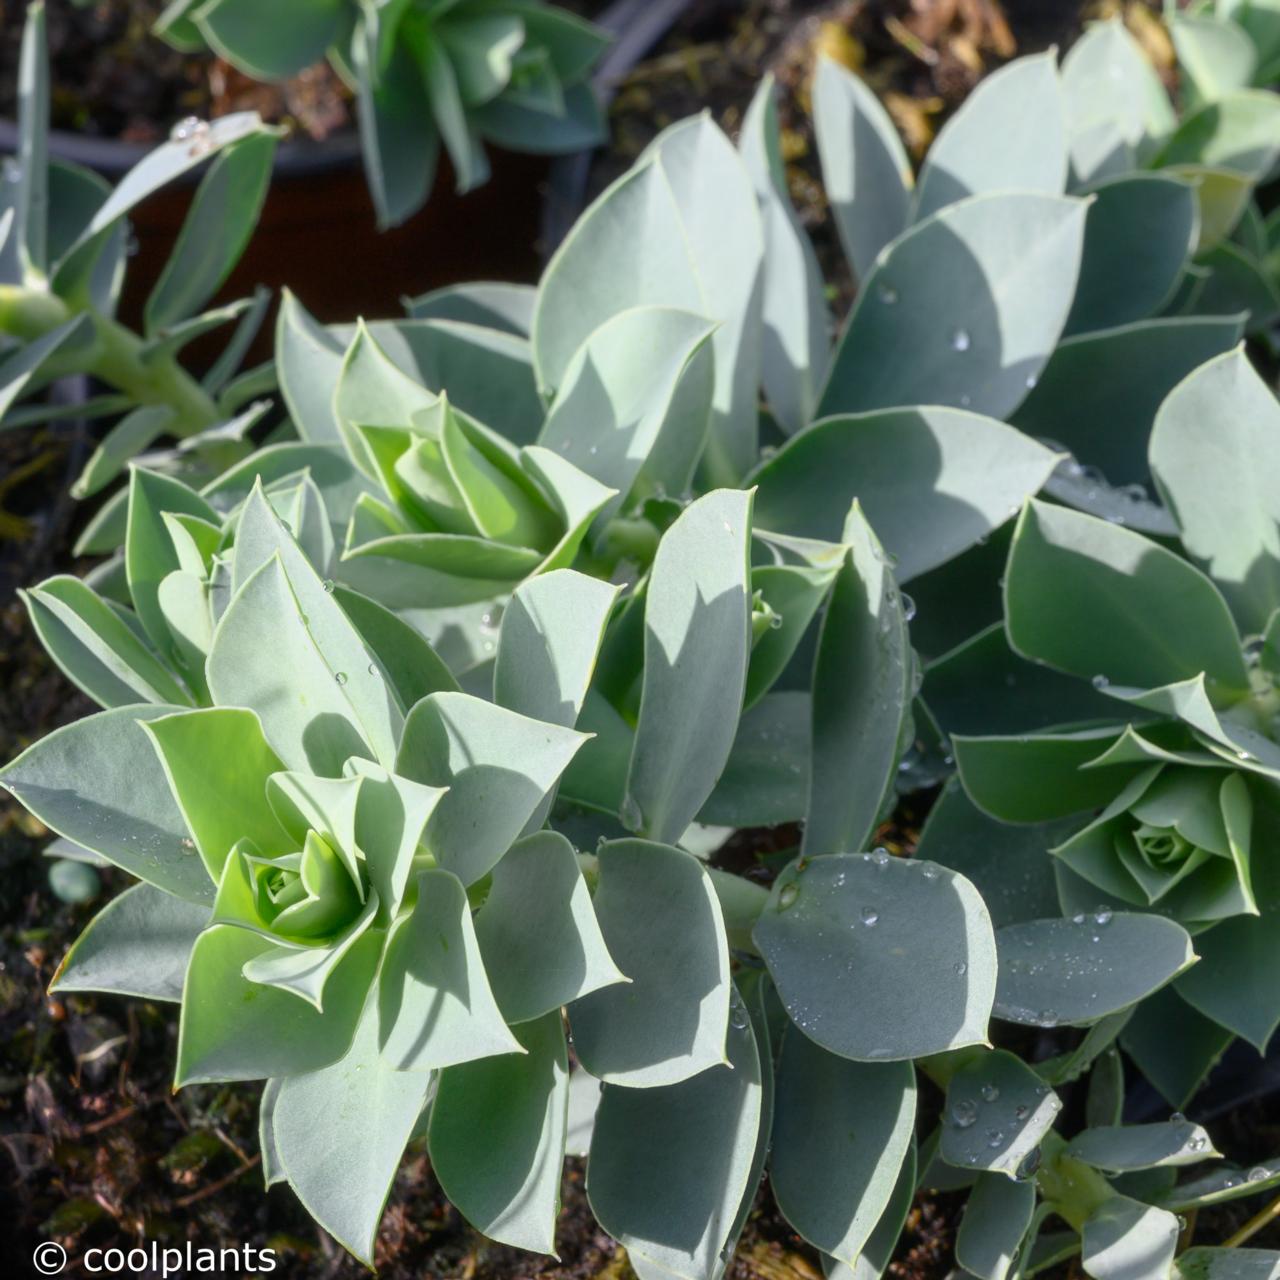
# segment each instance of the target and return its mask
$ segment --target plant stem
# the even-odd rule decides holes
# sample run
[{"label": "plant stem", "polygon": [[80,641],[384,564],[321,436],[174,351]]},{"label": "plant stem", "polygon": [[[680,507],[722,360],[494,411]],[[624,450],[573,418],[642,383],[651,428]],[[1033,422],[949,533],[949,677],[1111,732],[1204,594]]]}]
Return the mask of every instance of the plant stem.
[{"label": "plant stem", "polygon": [[[220,416],[214,400],[168,353],[148,353],[146,341],[115,320],[90,310],[94,336],[88,351],[81,347],[65,356],[54,356],[43,371],[57,376],[66,373],[87,373],[128,395],[135,405],[165,405],[175,411],[171,431],[175,436],[188,436],[216,423]],[[30,343],[73,319],[77,312],[48,291],[0,284],[0,332]]]},{"label": "plant stem", "polygon": [[1234,1248],[1242,1245],[1273,1221],[1280,1217],[1280,1197],[1277,1197],[1222,1244],[1221,1248]]},{"label": "plant stem", "polygon": [[1066,1141],[1052,1131],[1046,1135],[1042,1148],[1045,1157],[1036,1178],[1041,1194],[1056,1214],[1079,1232],[1096,1209],[1116,1195],[1109,1182],[1099,1172],[1066,1154]]},{"label": "plant stem", "polygon": [[979,1045],[971,1045],[958,1049],[945,1051],[916,1061],[917,1068],[944,1092],[957,1071],[991,1052],[989,1048]]},{"label": "plant stem", "polygon": [[762,886],[735,874],[709,866],[707,872],[718,899],[731,948],[754,954],[758,953],[751,936],[753,928],[769,899],[769,891]]}]

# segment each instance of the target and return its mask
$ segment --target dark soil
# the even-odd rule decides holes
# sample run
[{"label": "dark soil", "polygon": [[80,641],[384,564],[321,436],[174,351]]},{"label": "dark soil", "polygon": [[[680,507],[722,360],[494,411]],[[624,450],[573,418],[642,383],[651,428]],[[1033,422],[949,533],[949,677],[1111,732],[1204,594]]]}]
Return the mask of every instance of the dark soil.
[{"label": "dark soil", "polygon": [[[48,888],[41,850],[49,834],[8,799],[0,803],[0,1144],[0,1238],[21,1267],[37,1242],[55,1237],[67,1246],[74,1274],[85,1249],[155,1242],[213,1247],[246,1244],[279,1251],[279,1276],[352,1278],[365,1273],[313,1224],[286,1188],[261,1191],[254,1086],[170,1088],[177,1022],[175,1007],[104,997],[47,998],[44,990],[62,954],[99,904],[125,885],[122,874],[106,873],[98,904],[62,905]],[[992,0],[845,1],[822,5],[796,0],[700,0],[662,48],[620,86],[613,116],[617,143],[592,174],[597,190],[632,160],[658,128],[706,105],[733,131],[763,69],[773,68],[784,88],[783,116],[792,190],[846,303],[850,292],[821,196],[805,106],[807,71],[818,43],[861,68],[883,93],[917,151],[985,70],[1015,53],[1071,41],[1082,17],[1076,0],[1007,0],[1004,21]],[[53,667],[35,641],[14,588],[57,571],[77,571],[67,549],[83,516],[64,496],[87,448],[81,433],[61,430],[0,434],[0,760],[93,708]],[[629,1280],[626,1258],[595,1225],[585,1199],[581,1161],[567,1164],[559,1233],[560,1261],[534,1258],[483,1241],[442,1198],[422,1151],[413,1148],[400,1171],[378,1243],[379,1273],[395,1280],[434,1276],[484,1280],[523,1278]],[[48,0],[59,85],[130,80],[84,50],[150,20],[159,0],[104,0],[91,10],[73,10],[68,0]],[[214,109],[208,62],[163,54],[155,62],[170,88],[132,86],[95,109],[89,127],[120,135]],[[819,1280],[818,1258],[780,1219],[764,1189],[730,1272],[734,1280]],[[954,1266],[952,1247],[963,1196],[919,1196],[889,1275],[895,1280],[941,1280]],[[1280,1152],[1280,1106],[1266,1100],[1241,1108],[1214,1126],[1215,1141],[1245,1167]],[[767,882],[797,841],[792,829],[741,834],[720,856],[723,864]],[[930,797],[914,798],[878,836],[894,854],[911,854]],[[1255,1201],[1202,1214],[1193,1229],[1197,1243],[1220,1243],[1259,1206]],[[1,0],[7,20],[0,32],[0,114],[4,114],[19,5]],[[1014,1046],[1039,1058],[1067,1047],[1066,1030]],[[62,122],[85,127],[83,97],[60,106]],[[1250,1243],[1280,1248],[1276,1225]],[[939,1097],[926,1087],[921,1109],[936,1114]],[[1054,1275],[1079,1276],[1072,1264]]]}]

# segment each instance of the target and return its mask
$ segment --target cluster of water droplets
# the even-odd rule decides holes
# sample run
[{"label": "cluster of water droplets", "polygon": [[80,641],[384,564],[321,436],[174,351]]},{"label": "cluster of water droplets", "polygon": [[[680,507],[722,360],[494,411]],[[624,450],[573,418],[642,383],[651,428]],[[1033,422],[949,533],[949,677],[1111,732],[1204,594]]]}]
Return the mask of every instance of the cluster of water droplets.
[{"label": "cluster of water droplets", "polygon": [[1045,487],[1045,493],[1072,506],[1121,526],[1130,526],[1145,532],[1177,537],[1178,530],[1173,518],[1164,506],[1156,501],[1143,483],[1113,485],[1099,468],[1080,462],[1067,446],[1048,438],[1041,438],[1040,443],[1056,452],[1068,455],[1057,465]]},{"label": "cluster of water droplets", "polygon": [[486,655],[495,652],[497,639],[504,610],[501,603],[495,603],[482,614],[479,625],[479,633],[481,637],[481,649]]},{"label": "cluster of water droplets", "polygon": [[[1087,925],[1096,930],[1104,928],[1110,923],[1113,917],[1112,909],[1101,905],[1093,914],[1085,913],[1078,913],[1072,917],[1073,923],[1083,926]],[[1091,942],[1096,943],[1101,942],[1101,935],[1095,931],[1091,935]]]},{"label": "cluster of water droplets", "polygon": [[[978,1098],[966,1097],[951,1104],[945,1120],[954,1129],[966,1131],[974,1128],[981,1122],[986,1126],[983,1131],[986,1146],[995,1152],[1004,1148],[1031,1115],[1033,1108],[1025,1103],[1017,1103],[1010,1113],[1005,1107],[999,1112],[991,1110],[1001,1099],[1001,1090],[994,1082],[988,1081],[981,1085]],[[1016,1178],[1023,1179],[1033,1176],[1040,1164],[1040,1152],[1037,1146],[1022,1158],[1015,1173]],[[976,1166],[979,1161],[977,1150],[970,1149],[964,1157],[967,1164]],[[1045,1098],[1050,1091],[1046,1085],[1037,1085],[1035,1090],[1037,1098]]]},{"label": "cluster of water droplets", "polygon": [[193,158],[206,153],[212,148],[211,128],[208,122],[196,116],[188,116],[178,121],[170,131],[169,140],[172,144],[188,144],[188,155]]}]

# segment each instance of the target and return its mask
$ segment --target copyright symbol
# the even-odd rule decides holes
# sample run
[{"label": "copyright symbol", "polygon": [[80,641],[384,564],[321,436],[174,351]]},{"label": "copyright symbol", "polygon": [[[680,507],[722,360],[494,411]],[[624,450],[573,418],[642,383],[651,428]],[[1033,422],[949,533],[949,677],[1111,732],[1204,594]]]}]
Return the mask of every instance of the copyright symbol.
[{"label": "copyright symbol", "polygon": [[65,1249],[57,1243],[52,1241],[39,1244],[35,1249],[33,1255],[33,1263],[38,1272],[44,1275],[54,1275],[60,1273],[66,1265],[67,1257]]}]

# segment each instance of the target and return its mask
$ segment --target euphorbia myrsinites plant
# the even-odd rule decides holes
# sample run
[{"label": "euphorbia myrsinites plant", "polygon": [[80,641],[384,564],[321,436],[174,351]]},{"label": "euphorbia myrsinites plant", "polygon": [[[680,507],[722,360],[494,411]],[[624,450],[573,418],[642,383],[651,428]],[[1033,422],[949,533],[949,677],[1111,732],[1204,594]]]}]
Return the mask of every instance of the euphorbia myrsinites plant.
[{"label": "euphorbia myrsinites plant", "polygon": [[[563,1155],[586,1154],[590,1205],[644,1280],[719,1280],[765,1174],[782,1214],[845,1280],[884,1273],[917,1187],[971,1190],[955,1253],[966,1274],[1004,1280],[1077,1256],[1095,1280],[1267,1276],[1274,1254],[1185,1245],[1177,1215],[1280,1185],[1276,1164],[1177,1173],[1217,1154],[1207,1131],[1180,1116],[1124,1125],[1124,1055],[1178,1106],[1235,1032],[1264,1046],[1275,1022],[1268,916],[1275,900],[1271,563],[1275,401],[1235,347],[1239,319],[1182,314],[1202,270],[1211,181],[1145,165],[1176,125],[1162,97],[1125,116],[1119,140],[1097,142],[1082,75],[1101,91],[1137,52],[1110,26],[1058,70],[1052,57],[1025,58],[993,76],[944,129],[916,179],[884,111],[861,82],[827,63],[814,102],[825,176],[861,293],[833,350],[817,264],[785,196],[770,87],[754,101],[736,148],[708,118],[674,125],[583,216],[536,287],[462,285],[413,301],[408,320],[322,327],[288,297],[276,334],[279,383],[296,434],[190,486],[141,465],[93,543],[115,553],[87,584],[59,576],[26,593],[35,627],[59,665],[105,709],[38,742],[4,770],[3,783],[51,829],[137,877],[71,949],[54,985],[181,1002],[177,1082],[265,1079],[261,1139],[267,1180],[287,1180],[319,1222],[366,1262],[402,1151],[424,1142],[443,1190],[481,1232],[528,1249],[551,1252]],[[1053,440],[1097,461],[1069,431],[1091,386],[1129,395],[1118,449],[1149,451],[1155,496],[1080,481]],[[899,791],[948,771],[959,756],[912,857],[876,847]],[[733,829],[778,826],[769,887],[716,864]],[[1127,159],[1114,179],[1083,166],[1087,141]]]},{"label": "euphorbia myrsinites plant", "polygon": [[296,0],[264,9],[253,0],[172,0],[156,27],[176,47],[190,51],[207,45],[241,71],[262,80],[286,80],[326,57],[356,94],[368,183],[382,224],[395,224],[414,213],[430,195],[442,144],[452,164],[461,192],[483,184],[490,173],[483,140],[511,150],[550,154],[579,151],[597,145],[605,135],[601,112],[587,78],[607,43],[607,34],[574,14],[542,0]]},{"label": "euphorbia myrsinites plant", "polygon": [[[204,310],[235,266],[259,216],[279,136],[252,112],[227,116],[210,124],[183,124],[124,176],[114,190],[92,171],[50,154],[50,91],[44,3],[30,5],[22,42],[19,86],[19,155],[5,159],[0,188],[0,431],[69,418],[116,418],[73,486],[73,495],[86,498],[114,482],[130,459],[170,437],[179,444],[152,452],[152,465],[205,480],[253,450],[247,433],[267,407],[249,403],[275,385],[270,370],[239,371],[266,311],[270,293]],[[132,331],[115,317],[125,279],[130,213],[156,192],[207,164],[172,253],[144,304],[144,332]],[[179,359],[195,337],[228,327],[231,334],[219,358],[197,377]],[[50,384],[71,374],[92,378],[102,392],[85,401],[49,393]]]}]

